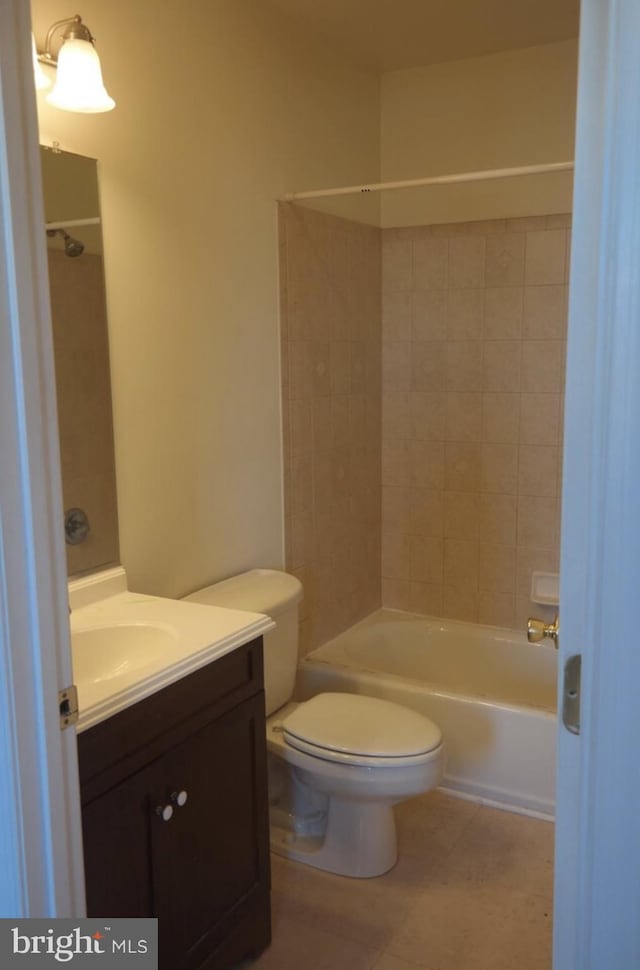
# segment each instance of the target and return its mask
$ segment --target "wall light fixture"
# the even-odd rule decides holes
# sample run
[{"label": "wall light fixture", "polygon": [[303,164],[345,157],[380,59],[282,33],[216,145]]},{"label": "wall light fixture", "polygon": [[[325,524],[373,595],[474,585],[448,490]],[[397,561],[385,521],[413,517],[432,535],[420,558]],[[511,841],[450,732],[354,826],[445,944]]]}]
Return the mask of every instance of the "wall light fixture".
[{"label": "wall light fixture", "polygon": [[[84,113],[98,113],[112,110],[116,103],[108,94],[103,82],[101,68],[93,37],[79,15],[53,23],[47,34],[44,51],[37,54],[37,61],[58,68],[54,88],[44,97],[48,103],[63,110]],[[56,56],[52,50],[53,35],[59,30],[63,31],[61,43]],[[42,85],[36,73],[36,87]]]}]

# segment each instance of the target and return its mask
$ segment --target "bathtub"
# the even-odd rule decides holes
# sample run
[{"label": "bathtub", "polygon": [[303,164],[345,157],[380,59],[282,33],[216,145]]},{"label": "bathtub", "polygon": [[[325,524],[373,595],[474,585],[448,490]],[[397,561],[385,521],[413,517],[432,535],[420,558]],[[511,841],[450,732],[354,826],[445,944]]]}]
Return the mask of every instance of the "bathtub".
[{"label": "bathtub", "polygon": [[553,645],[529,645],[524,634],[503,629],[382,609],[306,656],[298,667],[297,694],[301,701],[323,691],[348,691],[389,699],[425,714],[439,725],[446,741],[447,759],[443,788],[468,798],[526,814],[552,819],[555,805],[556,653]]}]

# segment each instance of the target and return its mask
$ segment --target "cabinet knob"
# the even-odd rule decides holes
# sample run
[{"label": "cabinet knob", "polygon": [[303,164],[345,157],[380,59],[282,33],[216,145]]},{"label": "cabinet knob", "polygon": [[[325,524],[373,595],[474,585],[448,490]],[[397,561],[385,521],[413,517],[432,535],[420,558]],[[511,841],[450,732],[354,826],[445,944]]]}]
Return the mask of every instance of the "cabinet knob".
[{"label": "cabinet knob", "polygon": [[178,791],[171,792],[170,798],[171,802],[172,802],[179,807],[183,807],[186,803],[188,798],[188,794],[186,790],[182,790]]},{"label": "cabinet knob", "polygon": [[163,806],[161,805],[156,807],[155,814],[160,817],[162,821],[166,822],[170,821],[173,815],[174,811],[173,806],[168,804]]}]

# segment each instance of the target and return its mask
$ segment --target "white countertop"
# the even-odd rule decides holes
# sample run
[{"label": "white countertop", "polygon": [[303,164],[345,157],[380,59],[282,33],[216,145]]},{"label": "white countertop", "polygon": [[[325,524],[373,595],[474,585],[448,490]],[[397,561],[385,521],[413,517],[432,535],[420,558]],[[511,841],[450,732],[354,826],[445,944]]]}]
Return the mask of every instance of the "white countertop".
[{"label": "white countertop", "polygon": [[[87,583],[82,587],[70,585],[72,650],[74,659],[74,682],[78,690],[79,719],[75,727],[81,732],[274,628],[274,622],[266,615],[144,595],[123,590],[121,582],[105,589],[113,594],[97,599],[86,593]],[[120,656],[117,664],[104,675],[103,671],[109,660],[109,637],[118,643]],[[160,650],[146,648],[148,643],[152,645],[155,632],[162,645]],[[87,647],[81,635],[88,631],[89,644],[94,634],[96,646]],[[96,671],[92,671],[92,658],[89,650],[96,650]],[[125,648],[130,635],[132,646],[129,657]]]}]

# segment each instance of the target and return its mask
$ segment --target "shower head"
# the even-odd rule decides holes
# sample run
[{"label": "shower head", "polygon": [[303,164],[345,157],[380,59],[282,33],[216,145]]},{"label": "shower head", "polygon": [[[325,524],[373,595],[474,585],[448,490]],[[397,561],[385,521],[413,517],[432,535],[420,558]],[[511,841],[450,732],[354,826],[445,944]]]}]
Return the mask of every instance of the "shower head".
[{"label": "shower head", "polygon": [[71,258],[79,256],[83,253],[85,247],[82,242],[72,237],[62,228],[58,228],[56,229],[47,229],[47,235],[50,237],[54,237],[59,234],[63,237],[65,254]]},{"label": "shower head", "polygon": [[68,233],[64,232],[63,234],[65,250],[65,254],[70,257],[76,257],[82,254],[85,248],[84,243],[70,236]]}]

